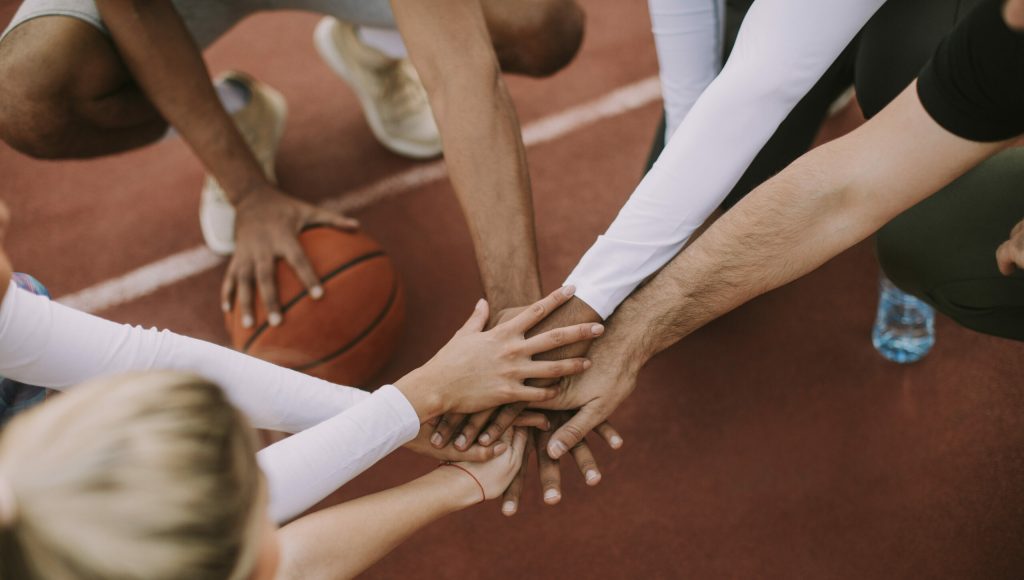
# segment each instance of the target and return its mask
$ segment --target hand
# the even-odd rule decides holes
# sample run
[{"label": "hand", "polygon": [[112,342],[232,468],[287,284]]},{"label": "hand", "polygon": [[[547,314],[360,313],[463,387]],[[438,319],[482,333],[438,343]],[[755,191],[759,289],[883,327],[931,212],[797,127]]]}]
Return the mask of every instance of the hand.
[{"label": "hand", "polygon": [[568,377],[563,380],[557,396],[545,401],[531,405],[539,408],[558,409],[579,409],[573,416],[549,436],[546,447],[547,455],[553,459],[558,459],[581,442],[590,431],[600,426],[611,414],[634,390],[640,365],[635,357],[622,355],[615,344],[601,341],[590,351],[594,364],[588,371],[577,377]]},{"label": "hand", "polygon": [[[492,446],[474,445],[466,447],[444,446],[439,448],[432,444],[430,440],[441,417],[435,419],[422,424],[417,437],[405,445],[405,448],[422,455],[443,461],[485,461],[503,452],[504,448],[502,443]],[[514,424],[518,427],[534,427],[541,430],[550,430],[550,424],[546,414],[539,412],[526,412],[517,417]]]},{"label": "hand", "polygon": [[509,485],[524,463],[525,452],[528,436],[526,429],[518,428],[507,432],[500,443],[494,447],[505,446],[504,452],[499,453],[493,458],[484,462],[462,462],[457,464],[471,473],[483,488],[484,499],[489,500],[498,497]]},{"label": "hand", "polygon": [[996,256],[998,267],[1001,273],[1007,276],[1011,275],[1015,269],[1020,269],[1024,270],[1024,219],[1012,229],[1009,239],[998,247],[996,252]]},{"label": "hand", "polygon": [[[435,447],[442,448],[454,439],[455,448],[465,449],[477,442],[486,446],[499,439],[506,429],[512,426],[526,405],[521,402],[494,409],[485,410],[468,417],[454,414],[446,415],[438,425],[435,436],[430,440]],[[527,332],[526,336],[531,337],[549,330],[588,322],[595,323],[600,321],[600,316],[583,301],[574,296]],[[577,342],[557,346],[551,350],[535,355],[536,360],[559,360],[567,358],[586,356],[591,340],[582,340]],[[514,307],[502,310],[495,318],[499,324],[521,313],[527,307]],[[525,383],[530,386],[547,387],[554,385],[557,381],[550,379],[532,378]]]},{"label": "hand", "polygon": [[242,312],[242,323],[247,329],[253,325],[253,283],[268,315],[268,322],[272,327],[281,324],[282,318],[277,292],[275,275],[277,258],[284,258],[292,267],[312,298],[317,299],[323,294],[322,284],[296,238],[304,228],[315,225],[326,225],[348,230],[358,228],[357,221],[314,206],[290,196],[268,183],[240,199],[236,207],[236,249],[230,263],[221,290],[222,310],[229,312],[235,299]]},{"label": "hand", "polygon": [[[545,451],[548,442],[549,432],[535,432],[533,438],[536,443],[538,454],[538,468],[543,494],[543,501],[549,505],[554,505],[561,501],[561,477],[559,461],[551,459]],[[601,479],[601,474],[593,454],[586,442],[582,441],[572,449],[573,457],[580,472],[589,486],[597,485]],[[511,516],[517,512],[525,482],[527,461],[524,459],[523,465],[504,493],[501,510],[504,515]],[[623,439],[611,425],[605,422],[598,426],[597,431],[612,449],[619,449],[623,443]],[[554,426],[559,426],[571,418],[572,412],[548,412],[548,416]],[[532,444],[527,450],[527,455]]]},{"label": "hand", "polygon": [[573,289],[568,287],[556,291],[513,318],[485,332],[484,327],[488,319],[487,301],[480,300],[469,320],[433,358],[395,383],[416,409],[422,420],[448,412],[471,413],[516,401],[539,402],[556,395],[555,390],[525,386],[522,381],[530,377],[556,378],[579,373],[589,367],[589,361],[579,358],[556,361],[533,361],[531,356],[559,345],[588,339],[604,331],[601,325],[587,324],[550,331],[529,339],[525,338],[525,332],[571,296]]}]

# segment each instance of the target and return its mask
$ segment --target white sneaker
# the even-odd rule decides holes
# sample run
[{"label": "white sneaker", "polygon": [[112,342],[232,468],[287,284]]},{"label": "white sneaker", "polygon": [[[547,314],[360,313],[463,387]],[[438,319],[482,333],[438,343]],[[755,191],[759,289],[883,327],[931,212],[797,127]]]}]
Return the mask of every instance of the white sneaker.
[{"label": "white sneaker", "polygon": [[[276,90],[244,73],[232,71],[219,76],[215,82],[232,81],[246,86],[250,93],[250,100],[243,108],[232,114],[235,123],[246,142],[253,151],[265,174],[272,182],[276,182],[274,163],[279,142],[284,130],[287,113],[287,104],[283,96]],[[218,183],[211,174],[207,174],[201,197],[199,216],[202,233],[206,244],[210,250],[219,255],[231,255],[235,250],[234,230],[236,212]]]},{"label": "white sneaker", "polygon": [[379,142],[394,153],[416,159],[437,157],[442,151],[441,139],[424,89],[409,59],[395,59],[360,42],[355,27],[331,17],[324,17],[317,26],[314,35],[314,43],[318,52],[332,70],[346,81],[358,97],[371,130]]}]

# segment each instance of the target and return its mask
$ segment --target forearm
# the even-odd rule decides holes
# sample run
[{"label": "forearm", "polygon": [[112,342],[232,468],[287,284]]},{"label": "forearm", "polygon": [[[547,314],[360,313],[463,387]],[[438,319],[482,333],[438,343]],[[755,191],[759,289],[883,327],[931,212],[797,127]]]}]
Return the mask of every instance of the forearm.
[{"label": "forearm", "polygon": [[97,0],[96,4],[120,54],[139,86],[161,114],[188,143],[209,171],[215,175],[224,187],[230,200],[237,204],[247,192],[265,183],[265,179],[258,163],[217,98],[200,52],[170,0]]},{"label": "forearm", "polygon": [[347,502],[307,516],[285,527],[279,532],[282,551],[282,562],[278,578],[329,579],[354,577],[379,560],[419,529],[448,514],[472,505],[480,500],[480,490],[468,476],[453,467],[436,470],[402,486]]}]

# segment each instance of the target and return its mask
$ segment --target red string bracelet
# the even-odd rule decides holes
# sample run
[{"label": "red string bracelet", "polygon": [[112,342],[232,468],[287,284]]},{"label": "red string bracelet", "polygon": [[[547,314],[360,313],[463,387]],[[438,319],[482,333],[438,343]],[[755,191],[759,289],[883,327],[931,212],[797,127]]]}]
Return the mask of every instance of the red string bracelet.
[{"label": "red string bracelet", "polygon": [[450,466],[458,469],[470,476],[480,489],[482,498],[481,502],[486,501],[486,493],[483,486],[476,476],[471,472],[467,469],[457,464],[448,461],[444,462],[441,462],[440,466]]}]

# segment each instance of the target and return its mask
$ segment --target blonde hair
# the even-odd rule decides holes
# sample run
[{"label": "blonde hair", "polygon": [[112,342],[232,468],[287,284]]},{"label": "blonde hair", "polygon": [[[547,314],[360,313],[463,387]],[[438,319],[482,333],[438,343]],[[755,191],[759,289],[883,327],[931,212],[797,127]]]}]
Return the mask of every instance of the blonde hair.
[{"label": "blonde hair", "polygon": [[14,508],[9,522],[0,531],[0,580],[116,578],[158,580],[247,579],[255,566],[265,519],[264,484],[255,460],[255,434],[241,414],[228,403],[220,388],[196,376],[173,373],[147,373],[104,379],[82,385],[13,420],[0,437],[0,474],[9,489]]}]

